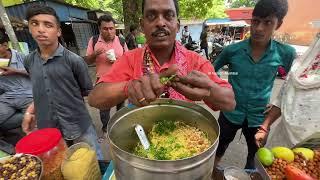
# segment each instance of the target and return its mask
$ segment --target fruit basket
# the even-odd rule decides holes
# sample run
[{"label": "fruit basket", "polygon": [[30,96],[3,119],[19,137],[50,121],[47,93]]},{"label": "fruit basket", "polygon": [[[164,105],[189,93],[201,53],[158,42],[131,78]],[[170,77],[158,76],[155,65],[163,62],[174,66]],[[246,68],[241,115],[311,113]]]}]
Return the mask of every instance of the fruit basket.
[{"label": "fruit basket", "polygon": [[255,161],[257,169],[263,178],[265,180],[280,180],[284,179],[289,180],[303,179],[310,180],[316,180],[320,179],[320,133],[316,133],[300,143],[291,149],[284,147],[274,147],[270,150],[266,148],[259,149],[256,155]]}]

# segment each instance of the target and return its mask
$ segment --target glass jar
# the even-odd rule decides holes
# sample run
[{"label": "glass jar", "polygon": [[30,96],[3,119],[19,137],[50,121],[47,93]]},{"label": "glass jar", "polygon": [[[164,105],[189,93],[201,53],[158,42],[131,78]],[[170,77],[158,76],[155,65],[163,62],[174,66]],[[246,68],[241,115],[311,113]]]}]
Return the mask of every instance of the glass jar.
[{"label": "glass jar", "polygon": [[63,180],[61,169],[61,165],[65,157],[67,149],[67,146],[59,130],[55,128],[46,128],[44,129],[38,130],[31,133],[20,140],[16,145],[16,152],[18,153],[31,154],[37,156],[42,160],[43,164],[43,169],[42,180]]}]

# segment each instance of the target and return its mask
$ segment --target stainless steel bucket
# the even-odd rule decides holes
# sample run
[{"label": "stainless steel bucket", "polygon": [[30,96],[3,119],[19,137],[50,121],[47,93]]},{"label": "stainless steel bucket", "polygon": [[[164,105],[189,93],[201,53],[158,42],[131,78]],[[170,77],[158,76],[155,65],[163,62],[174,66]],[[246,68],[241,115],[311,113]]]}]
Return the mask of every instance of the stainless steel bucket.
[{"label": "stainless steel bucket", "polygon": [[[140,108],[124,108],[115,114],[110,120],[108,124],[108,132],[107,134],[110,145],[111,153],[114,164],[114,169],[117,180],[207,180],[211,179],[215,155],[218,143],[218,139],[220,132],[218,123],[214,117],[209,111],[197,104],[187,102],[168,99],[159,99],[148,106]],[[189,158],[173,161],[167,161],[151,160],[139,157],[132,154],[131,153],[139,140],[134,130],[134,126],[138,124],[142,125],[147,133],[149,132],[156,121],[163,119],[178,121],[176,120],[182,121],[190,125],[197,127],[208,134],[208,136],[213,143],[209,149],[199,155]]]}]

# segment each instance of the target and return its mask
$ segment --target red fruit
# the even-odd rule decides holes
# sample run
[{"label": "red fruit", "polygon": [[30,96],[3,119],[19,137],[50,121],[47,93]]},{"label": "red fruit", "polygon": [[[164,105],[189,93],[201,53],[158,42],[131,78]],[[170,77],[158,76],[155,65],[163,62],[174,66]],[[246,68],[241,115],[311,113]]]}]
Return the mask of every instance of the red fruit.
[{"label": "red fruit", "polygon": [[301,170],[291,165],[287,165],[285,169],[285,173],[287,180],[316,180],[316,179],[310,176]]}]

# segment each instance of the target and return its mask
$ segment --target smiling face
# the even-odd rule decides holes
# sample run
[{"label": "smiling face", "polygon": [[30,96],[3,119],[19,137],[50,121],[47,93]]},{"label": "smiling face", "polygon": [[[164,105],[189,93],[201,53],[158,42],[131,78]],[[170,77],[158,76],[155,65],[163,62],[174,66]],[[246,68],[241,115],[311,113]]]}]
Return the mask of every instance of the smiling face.
[{"label": "smiling face", "polygon": [[144,7],[143,18],[141,21],[141,25],[143,29],[148,43],[151,48],[169,48],[174,45],[175,41],[176,35],[179,31],[180,24],[178,20],[175,6],[173,0],[146,0]]},{"label": "smiling face", "polygon": [[275,31],[281,26],[282,22],[283,21],[279,21],[276,16],[270,16],[263,18],[255,16],[254,15],[251,21],[251,29],[250,27],[251,35],[251,41],[259,43],[264,43],[269,42]]},{"label": "smiling face", "polygon": [[32,36],[40,47],[42,46],[47,47],[45,46],[50,46],[56,44],[58,41],[58,37],[62,36],[61,35],[61,30],[56,18],[52,15],[44,14],[40,14],[34,16],[29,19],[28,24],[29,30]]}]

